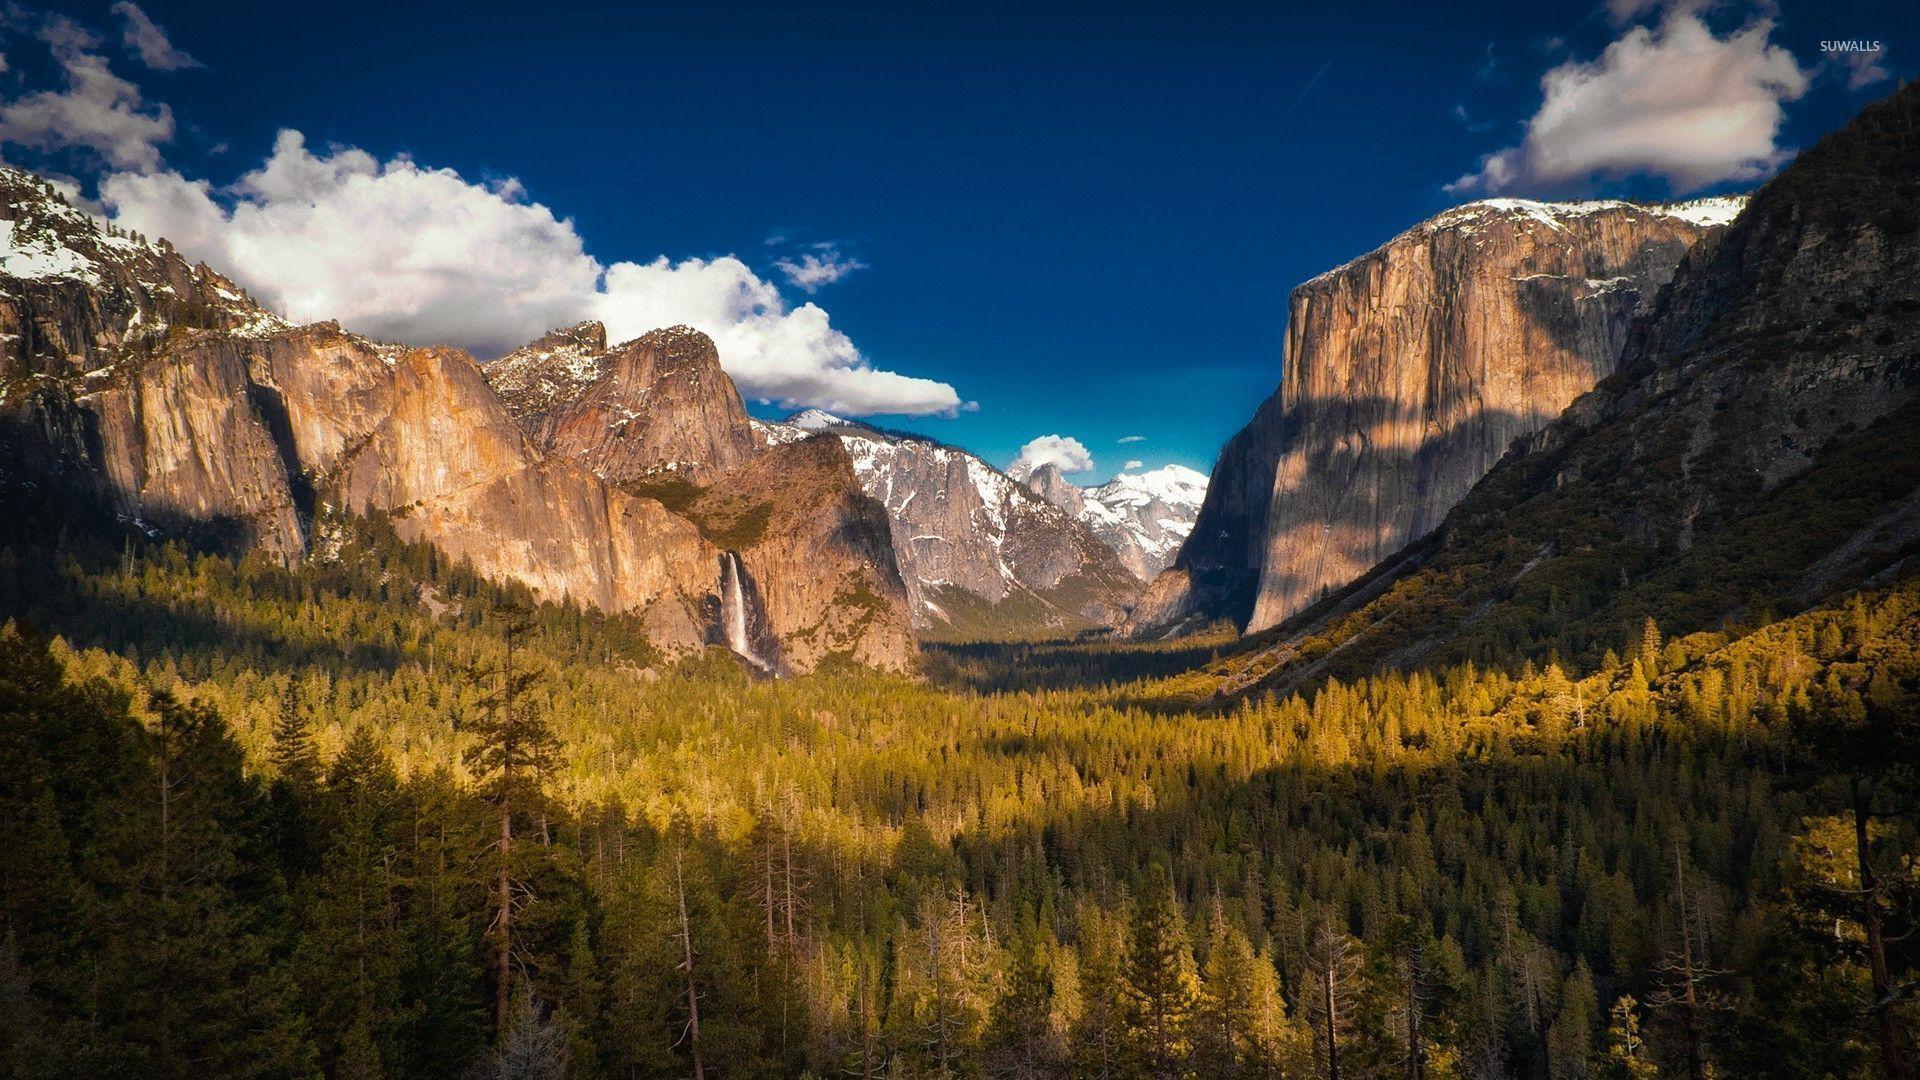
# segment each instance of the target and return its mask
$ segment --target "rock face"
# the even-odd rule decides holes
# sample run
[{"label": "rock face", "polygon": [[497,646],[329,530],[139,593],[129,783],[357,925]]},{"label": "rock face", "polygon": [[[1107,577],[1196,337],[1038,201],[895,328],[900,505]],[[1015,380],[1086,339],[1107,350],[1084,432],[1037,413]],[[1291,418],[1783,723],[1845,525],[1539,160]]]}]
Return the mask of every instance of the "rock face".
[{"label": "rock face", "polygon": [[1116,625],[1138,587],[1113,552],[1083,524],[971,453],[922,437],[884,431],[810,409],[781,423],[760,425],[763,438],[771,444],[789,444],[824,433],[844,445],[862,489],[883,505],[916,627],[947,637],[1055,634]]},{"label": "rock face", "polygon": [[557,329],[486,366],[486,378],[517,421],[530,430],[540,431],[549,413],[558,405],[575,399],[599,377],[608,349],[605,326],[597,321],[586,321],[570,327]]},{"label": "rock face", "polygon": [[1040,466],[1024,477],[1020,477],[1030,490],[1072,517],[1078,518],[1084,513],[1086,506],[1085,494],[1079,486],[1066,479],[1056,465],[1049,463]]},{"label": "rock face", "polygon": [[[806,671],[833,655],[880,667],[903,668],[915,651],[907,602],[887,529],[883,509],[863,495],[850,460],[831,438],[819,445],[768,445],[751,420],[708,335],[684,326],[658,330],[608,349],[601,324],[585,323],[551,333],[488,366],[486,375],[533,445],[556,461],[565,461],[676,515],[727,556],[710,560],[724,581],[707,608],[707,624],[724,628],[727,619],[744,613],[753,631],[752,659],[776,669]],[[727,611],[729,579],[744,592],[738,608]],[[713,643],[730,644],[721,633]]]},{"label": "rock face", "polygon": [[1366,256],[1301,285],[1291,295],[1282,384],[1223,452],[1193,537],[1137,610],[1129,628],[1148,635],[1225,617],[1255,632],[1286,619],[1431,530],[1517,438],[1538,430],[1614,369],[1635,315],[1645,311],[1688,249],[1739,211],[1737,198],[1652,207],[1616,202],[1553,204],[1501,199],[1469,204],[1422,223]]},{"label": "rock face", "polygon": [[577,464],[609,482],[622,483],[668,473],[695,483],[707,483],[754,458],[758,448],[743,402],[721,365],[715,345],[708,336],[683,325],[657,330],[616,347],[597,360],[598,375],[571,396],[557,396],[532,430],[541,450]]},{"label": "rock face", "polygon": [[[904,600],[877,507],[860,495],[845,457],[805,450],[810,515],[769,501],[756,542],[729,546],[704,519],[608,483],[532,442],[521,425],[578,435],[573,456],[620,478],[676,463],[676,475],[713,475],[728,462],[745,471],[749,488],[783,465],[764,460],[738,399],[703,336],[680,330],[657,332],[602,357],[592,379],[547,379],[530,362],[511,405],[491,388],[479,366],[463,352],[375,344],[328,323],[295,328],[256,306],[233,283],[204,267],[190,268],[168,247],[108,229],[67,205],[32,175],[0,168],[0,340],[6,344],[5,382],[0,384],[0,481],[44,496],[57,490],[146,529],[297,560],[311,549],[316,518],[326,512],[388,512],[402,537],[432,543],[489,576],[523,582],[544,597],[639,613],[653,640],[672,654],[713,641],[725,552],[737,545],[776,636],[798,639],[787,651],[792,670],[806,670],[832,654],[891,668],[910,663],[912,644]],[[550,360],[568,353],[575,364],[605,340],[596,325],[543,338]],[[585,426],[593,415],[632,433],[595,439]],[[651,402],[669,411],[670,423],[640,414]],[[858,610],[835,608],[844,592]]]},{"label": "rock face", "polygon": [[688,512],[712,540],[738,555],[784,665],[809,671],[833,656],[871,666],[893,667],[915,650],[907,590],[895,561],[886,511],[854,482],[852,461],[838,439],[820,436],[770,448],[699,496]]},{"label": "rock face", "polygon": [[1615,375],[1517,446],[1448,517],[1442,529],[1330,603],[1324,616],[1292,622],[1260,644],[1272,683],[1393,664],[1442,664],[1515,641],[1589,660],[1652,617],[1672,636],[1767,612],[1788,613],[1852,588],[1913,572],[1920,534],[1920,310],[1920,84],[1909,84],[1806,152],[1759,192],[1731,225],[1691,249],[1652,311],[1631,329]]}]

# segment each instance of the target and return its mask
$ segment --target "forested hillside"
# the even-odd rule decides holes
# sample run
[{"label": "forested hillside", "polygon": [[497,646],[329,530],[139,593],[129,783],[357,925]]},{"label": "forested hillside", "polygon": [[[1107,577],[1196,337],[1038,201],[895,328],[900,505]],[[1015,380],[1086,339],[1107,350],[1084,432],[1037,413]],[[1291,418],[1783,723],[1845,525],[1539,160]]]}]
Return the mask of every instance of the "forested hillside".
[{"label": "forested hillside", "polygon": [[1099,649],[1055,650],[1056,689],[981,694],[1034,651],[954,650],[933,661],[939,684],[857,670],[755,682],[723,651],[659,673],[635,622],[551,605],[536,607],[364,519],[329,523],[328,556],[293,569],[151,544],[71,537],[64,552],[19,536],[3,550],[0,796],[16,840],[0,848],[6,1072],[13,1074],[448,1076],[472,1065],[498,1076],[818,1075],[1357,1076],[1872,1076],[1882,1068],[1882,1019],[1902,1055],[1914,1007],[1887,992],[1914,979],[1915,840],[1909,803],[1920,670],[1920,582],[1909,580],[1746,633],[1667,638],[1648,622],[1588,666],[1449,667],[1192,710],[1202,679],[1098,681]]}]

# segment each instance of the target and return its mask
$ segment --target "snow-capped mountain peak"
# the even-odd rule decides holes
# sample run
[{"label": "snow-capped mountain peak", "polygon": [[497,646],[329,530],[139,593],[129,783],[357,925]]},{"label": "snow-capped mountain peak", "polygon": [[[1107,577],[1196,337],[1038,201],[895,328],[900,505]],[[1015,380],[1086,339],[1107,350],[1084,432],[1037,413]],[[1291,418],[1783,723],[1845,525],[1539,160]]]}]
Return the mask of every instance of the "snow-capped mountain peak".
[{"label": "snow-capped mountain peak", "polygon": [[1207,475],[1181,465],[1170,464],[1160,468],[1143,472],[1122,472],[1107,482],[1090,490],[1087,496],[1110,506],[1125,505],[1143,505],[1155,499],[1174,507],[1190,507],[1196,512],[1204,497],[1208,481]]},{"label": "snow-capped mountain peak", "polygon": [[849,421],[818,408],[810,408],[790,415],[783,423],[810,432],[816,432],[849,426]]}]

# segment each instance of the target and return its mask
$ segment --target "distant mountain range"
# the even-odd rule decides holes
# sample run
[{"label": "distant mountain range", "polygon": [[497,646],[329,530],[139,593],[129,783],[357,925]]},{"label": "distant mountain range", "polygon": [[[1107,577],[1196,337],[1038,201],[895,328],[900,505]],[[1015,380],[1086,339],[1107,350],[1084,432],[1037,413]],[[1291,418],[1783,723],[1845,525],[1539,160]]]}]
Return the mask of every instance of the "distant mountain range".
[{"label": "distant mountain range", "polygon": [[1076,632],[1120,623],[1151,571],[1151,560],[1169,558],[1197,509],[1205,478],[1185,469],[1124,476],[1107,485],[1087,491],[1061,481],[1074,494],[1064,497],[1008,475],[968,452],[922,436],[889,431],[813,409],[758,427],[770,443],[787,443],[825,432],[843,441],[864,491],[888,507],[894,546],[911,597],[916,625],[936,637]]},{"label": "distant mountain range", "polygon": [[1207,490],[1207,476],[1176,464],[1145,472],[1122,472],[1106,483],[1086,489],[1072,483],[1053,464],[1045,464],[1023,476],[1017,470],[1012,474],[1037,493],[1089,527],[1104,542],[1113,547],[1130,574],[1148,581],[1169,565],[1190,532]]}]

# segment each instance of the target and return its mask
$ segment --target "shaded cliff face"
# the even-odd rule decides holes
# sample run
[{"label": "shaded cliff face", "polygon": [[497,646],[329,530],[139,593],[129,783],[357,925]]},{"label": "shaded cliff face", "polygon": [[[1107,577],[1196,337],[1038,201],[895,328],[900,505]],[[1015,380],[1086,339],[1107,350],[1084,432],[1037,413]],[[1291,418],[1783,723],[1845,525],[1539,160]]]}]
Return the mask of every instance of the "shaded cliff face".
[{"label": "shaded cliff face", "polygon": [[1518,437],[1536,431],[1613,370],[1634,317],[1646,309],[1688,249],[1738,210],[1738,200],[1718,199],[1659,208],[1616,202],[1556,204],[1494,199],[1444,212],[1364,257],[1299,286],[1291,295],[1283,383],[1252,424],[1226,446],[1193,538],[1135,615],[1133,629],[1147,633],[1226,616],[1256,632],[1290,616],[1430,531]]},{"label": "shaded cliff face", "polygon": [[[666,473],[697,483],[706,483],[753,458],[759,448],[737,390],[722,368],[714,342],[706,335],[683,325],[657,330],[616,347],[597,361],[598,375],[570,397],[561,397],[566,387],[555,384],[555,400],[538,414],[538,427],[529,425],[537,444],[546,452],[574,463],[613,483],[624,483]],[[555,353],[555,358],[579,365],[577,358]],[[544,366],[550,373],[557,365],[551,361]],[[521,415],[526,424],[536,412]]]},{"label": "shaded cliff face", "polygon": [[1447,663],[1495,645],[1534,641],[1535,652],[1592,658],[1652,617],[1671,635],[1709,629],[1765,611],[1787,614],[1852,588],[1912,573],[1920,537],[1920,307],[1920,85],[1909,85],[1810,149],[1758,193],[1731,226],[1693,247],[1649,316],[1632,329],[1616,375],[1522,443],[1459,504],[1438,533],[1378,569],[1322,611],[1284,625],[1262,642],[1250,673],[1272,685],[1390,665]]},{"label": "shaded cliff face", "polygon": [[811,410],[780,424],[761,425],[767,441],[778,446],[826,433],[844,445],[861,488],[883,506],[915,626],[943,636],[962,637],[1069,633],[1117,624],[1138,585],[1110,549],[1077,520],[971,453],[924,438],[890,433]]},{"label": "shaded cliff face", "polygon": [[1251,422],[1228,440],[1219,455],[1189,535],[1174,556],[1171,565],[1155,576],[1121,629],[1126,635],[1148,637],[1195,631],[1222,620],[1243,628],[1250,618],[1264,554],[1265,528],[1280,451],[1282,405],[1278,391],[1255,411]]}]

